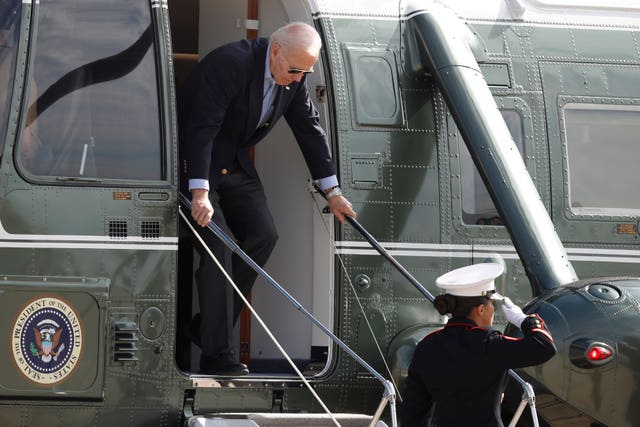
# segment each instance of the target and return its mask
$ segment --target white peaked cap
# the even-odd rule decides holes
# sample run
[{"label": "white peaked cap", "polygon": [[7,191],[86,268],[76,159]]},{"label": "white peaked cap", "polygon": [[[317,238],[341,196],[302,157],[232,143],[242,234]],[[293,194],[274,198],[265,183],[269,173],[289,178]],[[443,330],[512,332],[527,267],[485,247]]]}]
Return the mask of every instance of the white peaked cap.
[{"label": "white peaked cap", "polygon": [[498,277],[503,273],[504,269],[503,264],[493,263],[480,263],[459,268],[444,274],[436,279],[436,285],[441,288],[447,293],[451,295],[467,297],[485,296],[495,300],[500,300],[505,298],[495,291],[495,286],[494,279]]}]

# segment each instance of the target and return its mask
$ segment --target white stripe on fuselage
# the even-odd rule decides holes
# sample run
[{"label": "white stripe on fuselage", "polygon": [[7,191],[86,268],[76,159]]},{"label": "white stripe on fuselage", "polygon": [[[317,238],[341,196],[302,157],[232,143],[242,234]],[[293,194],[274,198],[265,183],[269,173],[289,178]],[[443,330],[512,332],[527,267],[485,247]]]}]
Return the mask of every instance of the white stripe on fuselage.
[{"label": "white stripe on fuselage", "polygon": [[178,237],[173,237],[146,238],[138,236],[116,237],[89,235],[54,235],[32,234],[13,234],[6,231],[0,221],[0,248],[50,248],[73,249],[107,249],[130,250],[162,250],[177,251]]},{"label": "white stripe on fuselage", "polygon": [[[506,259],[520,259],[514,247],[510,245],[473,245],[451,244],[431,244],[388,242],[380,242],[381,246],[392,256],[415,257],[452,258],[469,258],[481,255],[488,256],[494,254]],[[640,250],[585,248],[566,248],[570,261],[610,262],[617,263],[640,263]],[[378,255],[377,251],[366,242],[356,241],[336,241],[336,253],[348,255]]]}]

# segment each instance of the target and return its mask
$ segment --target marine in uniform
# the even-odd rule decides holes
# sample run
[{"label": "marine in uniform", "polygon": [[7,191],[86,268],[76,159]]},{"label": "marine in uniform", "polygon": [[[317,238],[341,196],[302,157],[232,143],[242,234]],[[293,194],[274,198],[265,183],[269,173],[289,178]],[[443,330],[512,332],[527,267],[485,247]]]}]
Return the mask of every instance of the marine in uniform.
[{"label": "marine in uniform", "polygon": [[[495,278],[503,273],[502,265],[494,263],[482,263],[456,269],[438,278],[435,284],[446,292],[435,298],[434,305],[440,314],[452,314],[451,318],[443,328],[428,335],[418,344],[409,368],[403,400],[400,409],[401,427],[428,426],[432,417],[439,427],[503,426],[500,407],[509,369],[537,365],[545,362],[555,355],[556,349],[553,339],[542,318],[536,314],[527,315],[509,299],[498,294],[495,289]],[[494,313],[494,304],[502,300],[502,310],[507,320],[522,330],[524,336],[520,338],[509,337],[492,328]]]}]

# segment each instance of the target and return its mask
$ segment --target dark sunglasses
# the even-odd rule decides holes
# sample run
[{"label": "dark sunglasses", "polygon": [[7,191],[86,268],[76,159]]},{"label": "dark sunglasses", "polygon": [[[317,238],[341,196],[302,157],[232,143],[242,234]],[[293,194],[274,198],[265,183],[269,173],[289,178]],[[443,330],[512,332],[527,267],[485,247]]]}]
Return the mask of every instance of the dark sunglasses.
[{"label": "dark sunglasses", "polygon": [[293,75],[301,74],[305,74],[313,73],[314,71],[313,69],[309,70],[304,70],[296,68],[290,68],[288,71],[289,74],[295,74]]}]

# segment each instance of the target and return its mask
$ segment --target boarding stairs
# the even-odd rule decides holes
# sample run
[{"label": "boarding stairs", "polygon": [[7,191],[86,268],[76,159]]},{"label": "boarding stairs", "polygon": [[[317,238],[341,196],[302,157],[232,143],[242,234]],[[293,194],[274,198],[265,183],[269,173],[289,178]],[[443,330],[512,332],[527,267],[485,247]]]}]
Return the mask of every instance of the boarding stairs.
[{"label": "boarding stairs", "polygon": [[[326,414],[312,414],[308,413],[298,414],[270,413],[252,413],[250,414],[225,414],[205,415],[195,416],[188,420],[185,426],[190,427],[331,427],[335,426],[334,421]],[[335,414],[334,412],[333,416],[342,427],[370,427],[373,420],[372,416],[356,414]],[[387,424],[379,420],[372,426],[377,427],[387,427]]]}]

